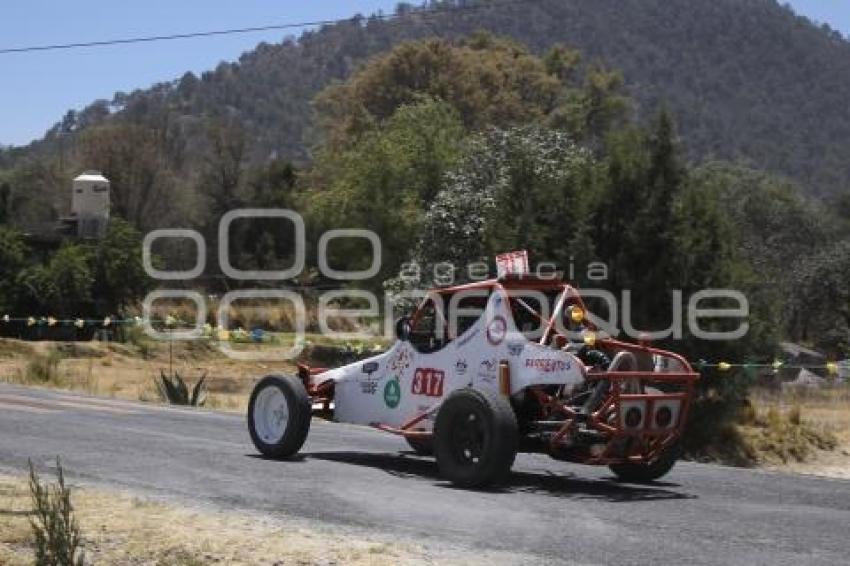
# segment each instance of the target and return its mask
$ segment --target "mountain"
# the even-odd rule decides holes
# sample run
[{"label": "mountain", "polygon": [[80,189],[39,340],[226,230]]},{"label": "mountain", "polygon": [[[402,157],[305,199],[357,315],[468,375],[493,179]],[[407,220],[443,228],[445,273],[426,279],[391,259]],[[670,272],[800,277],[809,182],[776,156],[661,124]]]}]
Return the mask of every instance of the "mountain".
[{"label": "mountain", "polygon": [[732,159],[793,178],[811,195],[833,197],[850,185],[850,43],[828,27],[819,27],[774,0],[522,0],[462,1],[438,2],[423,8],[399,5],[403,18],[358,17],[273,44],[262,44],[233,63],[224,63],[198,77],[188,73],[178,80],[129,93],[118,93],[112,101],[99,101],[80,112],[71,112],[40,140],[25,148],[0,152],[0,167],[8,167],[24,158],[59,155],[80,131],[108,120],[168,124],[185,138],[182,148],[189,154],[202,145],[204,119],[221,118],[242,125],[255,161],[275,156],[306,162],[317,136],[311,125],[311,99],[323,87],[350,74],[365,59],[402,41],[431,36],[456,37],[483,30],[511,37],[539,52],[558,42],[579,49],[588,61],[599,60],[622,71],[639,118],[646,120],[665,106],[676,118],[681,138],[692,160]]}]

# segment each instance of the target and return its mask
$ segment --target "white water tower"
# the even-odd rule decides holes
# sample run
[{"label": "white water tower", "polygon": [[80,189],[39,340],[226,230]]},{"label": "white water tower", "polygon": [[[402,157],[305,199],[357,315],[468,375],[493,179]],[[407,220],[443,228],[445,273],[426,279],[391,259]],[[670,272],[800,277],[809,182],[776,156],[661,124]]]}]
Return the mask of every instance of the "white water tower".
[{"label": "white water tower", "polygon": [[102,238],[108,225],[110,208],[110,182],[98,171],[86,171],[73,180],[71,214],[77,221],[77,236],[81,238]]}]

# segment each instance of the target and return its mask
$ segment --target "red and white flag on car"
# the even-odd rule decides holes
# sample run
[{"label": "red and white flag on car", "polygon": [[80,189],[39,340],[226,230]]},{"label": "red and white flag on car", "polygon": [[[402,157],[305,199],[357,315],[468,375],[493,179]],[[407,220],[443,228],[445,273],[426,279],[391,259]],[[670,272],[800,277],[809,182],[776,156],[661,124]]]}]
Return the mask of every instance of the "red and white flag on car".
[{"label": "red and white flag on car", "polygon": [[520,251],[513,251],[496,255],[497,275],[500,278],[510,275],[523,275],[529,272],[528,252],[525,249]]}]

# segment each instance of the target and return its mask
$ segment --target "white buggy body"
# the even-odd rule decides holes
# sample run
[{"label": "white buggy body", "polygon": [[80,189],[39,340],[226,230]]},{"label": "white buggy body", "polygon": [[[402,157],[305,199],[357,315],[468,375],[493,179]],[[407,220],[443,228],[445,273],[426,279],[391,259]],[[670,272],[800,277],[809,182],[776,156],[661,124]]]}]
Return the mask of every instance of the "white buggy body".
[{"label": "white buggy body", "polygon": [[430,430],[437,407],[453,391],[467,387],[500,391],[499,368],[501,362],[508,362],[511,394],[519,392],[532,385],[576,385],[584,381],[584,365],[572,354],[530,341],[516,328],[503,291],[498,289],[490,295],[485,311],[462,334],[434,352],[421,352],[409,341],[397,340],[389,351],[374,357],[313,376],[315,387],[332,379],[335,383],[335,421],[366,425],[384,424],[396,428],[425,412],[429,415],[419,427]]}]

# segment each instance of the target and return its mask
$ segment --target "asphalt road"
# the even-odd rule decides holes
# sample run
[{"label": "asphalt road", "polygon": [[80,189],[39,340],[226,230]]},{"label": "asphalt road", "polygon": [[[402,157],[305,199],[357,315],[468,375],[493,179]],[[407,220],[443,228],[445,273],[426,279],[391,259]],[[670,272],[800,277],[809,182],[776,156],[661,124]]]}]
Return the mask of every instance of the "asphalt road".
[{"label": "asphalt road", "polygon": [[320,521],[418,541],[431,548],[445,545],[528,556],[527,563],[650,564],[850,564],[850,482],[680,462],[664,480],[649,486],[616,483],[607,469],[566,464],[538,455],[519,455],[509,486],[498,491],[478,492],[456,489],[439,479],[434,461],[411,454],[402,439],[370,429],[315,420],[300,459],[286,463],[257,458],[243,418],[235,415],[155,406],[0,385],[0,468],[23,471],[28,457],[45,467],[59,454],[70,476],[89,483],[130,489],[154,495],[206,501],[217,506]]}]

